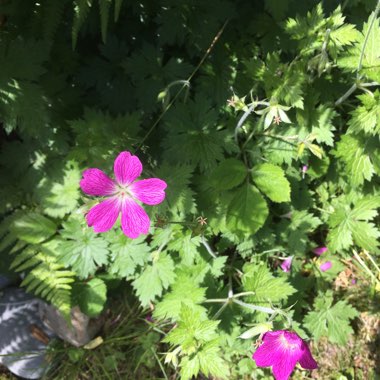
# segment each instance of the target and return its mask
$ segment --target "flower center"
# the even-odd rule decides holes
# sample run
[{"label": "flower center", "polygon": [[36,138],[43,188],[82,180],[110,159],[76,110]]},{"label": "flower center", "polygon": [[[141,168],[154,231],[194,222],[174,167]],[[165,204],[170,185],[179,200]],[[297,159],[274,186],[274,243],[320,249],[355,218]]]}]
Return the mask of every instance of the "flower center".
[{"label": "flower center", "polygon": [[122,198],[129,197],[127,198],[132,197],[132,195],[130,191],[129,192],[128,187],[126,187],[118,186],[117,192],[117,196]]},{"label": "flower center", "polygon": [[280,337],[281,344],[282,344],[284,348],[288,350],[292,350],[292,351],[299,348],[299,342],[297,339],[293,339],[293,337],[289,336],[285,336],[285,334],[282,334]]}]

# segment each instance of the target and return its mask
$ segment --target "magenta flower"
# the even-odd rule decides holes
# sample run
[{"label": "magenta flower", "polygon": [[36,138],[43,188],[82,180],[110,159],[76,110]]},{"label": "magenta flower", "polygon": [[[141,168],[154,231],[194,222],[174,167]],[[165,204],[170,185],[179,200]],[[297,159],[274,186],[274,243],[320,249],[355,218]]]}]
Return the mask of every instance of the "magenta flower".
[{"label": "magenta flower", "polygon": [[319,268],[320,268],[321,271],[324,272],[330,269],[331,269],[332,265],[333,264],[329,261],[325,261],[327,262],[322,263]]},{"label": "magenta flower", "polygon": [[263,336],[263,343],[255,352],[252,357],[258,367],[272,367],[273,374],[276,380],[288,380],[297,362],[305,369],[316,369],[318,366],[316,362],[313,358],[307,344],[295,333],[283,330],[268,332]]},{"label": "magenta flower", "polygon": [[317,247],[312,250],[313,253],[319,256],[320,256],[328,250],[328,248],[324,246],[320,247]]},{"label": "magenta flower", "polygon": [[292,256],[285,258],[285,259],[281,265],[282,270],[285,272],[289,272],[291,268],[293,256]]},{"label": "magenta flower", "polygon": [[135,181],[140,175],[142,171],[142,165],[137,156],[133,156],[129,152],[125,151],[119,154],[114,162],[114,167],[115,181],[111,180],[103,171],[95,168],[86,169],[83,173],[83,178],[80,182],[81,189],[87,194],[93,196],[108,197],[98,204],[91,208],[86,217],[87,223],[89,227],[93,227],[95,233],[105,232],[111,229],[117,220],[121,212],[121,223],[122,229],[125,235],[132,239],[136,238],[141,234],[148,234],[150,226],[150,220],[144,209],[136,202],[139,201],[148,205],[156,205],[162,202],[165,197],[164,189],[168,186],[163,180],[156,178],[151,178],[138,181]]}]

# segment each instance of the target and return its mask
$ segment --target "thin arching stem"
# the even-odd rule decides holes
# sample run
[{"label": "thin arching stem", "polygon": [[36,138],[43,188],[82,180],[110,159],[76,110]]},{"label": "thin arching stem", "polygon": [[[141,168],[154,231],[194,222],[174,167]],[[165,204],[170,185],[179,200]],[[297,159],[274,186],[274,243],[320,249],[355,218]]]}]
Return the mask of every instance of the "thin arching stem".
[{"label": "thin arching stem", "polygon": [[371,31],[373,27],[378,15],[380,11],[380,0],[378,0],[372,19],[367,31],[365,37],[361,51],[358,64],[356,71],[356,81],[349,89],[349,90],[335,102],[335,106],[337,106],[341,104],[359,87],[360,87],[360,81],[361,77],[360,72],[362,68],[365,51]]}]

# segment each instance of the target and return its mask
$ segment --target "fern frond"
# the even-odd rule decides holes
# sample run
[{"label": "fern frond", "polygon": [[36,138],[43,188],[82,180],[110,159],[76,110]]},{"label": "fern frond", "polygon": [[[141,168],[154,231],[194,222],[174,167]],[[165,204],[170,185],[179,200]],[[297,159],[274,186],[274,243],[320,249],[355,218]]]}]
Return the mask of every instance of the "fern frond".
[{"label": "fern frond", "polygon": [[28,291],[42,298],[54,306],[67,318],[69,318],[71,307],[71,285],[74,281],[74,273],[65,269],[58,261],[51,248],[46,245],[40,245],[36,246],[29,246],[19,253],[13,261],[11,267],[18,272],[27,271],[28,272],[21,284]]},{"label": "fern frond", "polygon": [[92,5],[93,0],[75,0],[74,3],[74,17],[72,29],[72,45],[73,49],[75,49],[79,32],[83,24],[87,17],[89,12]]},{"label": "fern frond", "polygon": [[115,0],[114,13],[114,20],[116,23],[119,17],[122,4],[123,0]]},{"label": "fern frond", "polygon": [[52,43],[55,34],[58,27],[61,22],[66,4],[68,3],[68,0],[54,0],[52,1],[47,1],[46,4],[43,4],[43,36],[46,41]]},{"label": "fern frond", "polygon": [[108,24],[109,17],[110,7],[112,0],[99,0],[100,19],[101,23],[101,31],[102,39],[103,43],[106,43]]}]

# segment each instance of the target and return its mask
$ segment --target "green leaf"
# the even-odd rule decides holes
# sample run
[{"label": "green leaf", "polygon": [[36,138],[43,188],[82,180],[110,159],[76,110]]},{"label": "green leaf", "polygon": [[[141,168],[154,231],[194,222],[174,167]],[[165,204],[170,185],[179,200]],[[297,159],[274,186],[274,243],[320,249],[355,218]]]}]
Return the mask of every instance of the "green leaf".
[{"label": "green leaf", "polygon": [[266,266],[263,262],[258,265],[254,264],[244,264],[242,283],[245,291],[250,291],[255,294],[246,298],[250,301],[249,302],[268,305],[269,302],[274,303],[285,300],[296,291],[288,282],[285,277],[274,277]]},{"label": "green leaf", "polygon": [[22,214],[11,223],[10,227],[10,231],[19,239],[32,244],[37,244],[42,242],[46,240],[55,234],[57,227],[55,223],[49,219],[45,217],[40,214],[33,212]]},{"label": "green leaf", "polygon": [[[362,48],[365,40],[367,39],[367,43],[364,51],[362,63],[362,68],[360,74],[364,74],[369,79],[375,81],[380,81],[380,58],[378,53],[380,50],[380,34],[379,17],[373,20],[374,14],[373,12],[366,23],[364,23],[363,30],[360,34],[355,45],[347,50],[347,51],[338,61],[338,66],[349,71],[353,72],[357,69],[360,58],[362,54]],[[373,26],[368,35],[368,31],[372,21],[374,21]]]},{"label": "green leaf", "polygon": [[189,164],[194,167],[198,165],[202,173],[209,171],[214,170],[218,161],[224,160],[224,150],[230,151],[233,146],[231,136],[227,131],[218,128],[216,124],[217,120],[217,113],[209,100],[201,96],[197,96],[193,101],[189,101],[185,104],[180,104],[176,103],[176,106],[171,108],[166,117],[166,127],[168,134],[163,143],[165,149],[163,154],[166,160],[172,163]]},{"label": "green leaf", "polygon": [[101,24],[101,31],[102,39],[103,43],[106,43],[107,35],[108,24],[110,9],[111,4],[112,0],[99,0],[99,5]]},{"label": "green leaf", "polygon": [[93,275],[100,266],[105,265],[108,261],[108,243],[100,236],[96,234],[89,228],[81,224],[79,220],[72,217],[68,221],[63,223],[63,229],[61,233],[63,240],[59,247],[60,262],[67,267],[71,267],[74,272],[81,278],[86,279],[89,275]]},{"label": "green leaf", "polygon": [[370,139],[367,139],[362,136],[354,135],[343,135],[340,142],[337,145],[335,156],[342,159],[345,163],[346,171],[349,177],[351,184],[356,187],[363,184],[365,180],[370,181],[375,171],[373,163],[374,156],[379,150],[378,146],[371,144]]},{"label": "green leaf", "polygon": [[161,296],[164,289],[167,289],[174,281],[176,276],[174,272],[174,263],[171,257],[165,253],[161,252],[153,260],[152,264],[147,265],[137,279],[132,284],[141,303],[144,306],[148,305],[150,301],[153,301],[157,296]]},{"label": "green leaf", "polygon": [[185,233],[181,228],[173,234],[172,241],[168,245],[168,250],[171,250],[179,252],[181,256],[183,264],[189,266],[193,264],[198,255],[198,247],[200,246],[201,238],[200,236],[192,236],[192,231],[188,229]]},{"label": "green leaf", "polygon": [[219,321],[213,321],[207,320],[204,314],[185,305],[182,305],[179,320],[176,328],[172,329],[163,341],[175,346],[179,346],[184,356],[180,363],[181,373],[181,379],[190,379],[194,376],[197,376],[200,370],[205,375],[225,379],[228,375],[228,367],[221,356],[219,339],[216,331]]},{"label": "green leaf", "polygon": [[349,121],[349,132],[357,133],[364,132],[372,135],[379,134],[380,130],[380,91],[376,90],[373,94],[364,93],[364,94],[358,96],[357,98],[361,100],[361,106],[355,108],[351,113],[351,118]]},{"label": "green leaf", "polygon": [[230,202],[227,212],[227,226],[233,233],[253,234],[263,226],[268,215],[268,208],[265,200],[255,186],[247,183],[235,190],[234,196]]},{"label": "green leaf", "polygon": [[107,235],[107,239],[110,243],[109,247],[111,254],[111,264],[109,268],[110,273],[114,274],[120,277],[128,277],[135,274],[138,266],[142,266],[147,263],[150,256],[150,247],[144,242],[145,236],[137,239],[130,239],[118,231],[116,232],[113,231]]},{"label": "green leaf", "polygon": [[185,273],[177,277],[176,281],[172,284],[171,289],[156,306],[153,314],[155,318],[162,319],[169,319],[176,321],[178,320],[182,305],[185,305],[204,316],[206,312],[205,308],[199,305],[205,300],[205,296],[206,288],[198,287],[193,278],[189,277]]},{"label": "green leaf", "polygon": [[327,293],[319,295],[316,299],[314,305],[315,310],[308,313],[304,320],[304,324],[316,340],[318,340],[324,336],[328,338],[330,342],[339,344],[340,345],[346,345],[349,335],[353,333],[353,330],[350,325],[350,320],[353,319],[359,315],[357,311],[344,300],[339,301],[333,305],[333,295],[332,291],[328,291]]},{"label": "green leaf", "polygon": [[27,292],[31,293],[45,300],[55,306],[62,313],[66,320],[70,320],[72,288],[72,284],[75,280],[75,273],[67,270],[58,262],[57,251],[59,244],[58,239],[53,239],[37,246],[28,246],[17,253],[12,263],[11,268],[17,272],[24,272],[25,276],[20,286],[25,287]]},{"label": "green leaf", "polygon": [[40,196],[42,205],[46,214],[52,217],[58,218],[62,218],[67,214],[73,211],[77,207],[79,196],[80,198],[79,183],[81,178],[81,174],[78,166],[75,161],[68,161],[63,170],[63,179],[60,181],[49,181],[45,178],[41,184]]},{"label": "green leaf", "polygon": [[380,233],[373,223],[368,222],[377,216],[377,210],[380,206],[380,197],[366,197],[362,198],[355,203],[353,208],[343,200],[337,205],[334,212],[330,217],[328,221],[330,229],[327,239],[329,249],[334,252],[347,249],[355,243],[362,248],[372,251],[378,251],[378,240]]},{"label": "green leaf", "polygon": [[202,317],[202,312],[193,310],[191,307],[184,305],[181,306],[180,316],[177,327],[171,330],[164,340],[164,341],[173,345],[180,345],[183,352],[192,353],[198,344],[205,343],[217,338],[217,334],[216,329],[220,321],[213,321],[209,320],[205,317]]},{"label": "green leaf", "polygon": [[239,185],[243,182],[246,177],[248,173],[246,167],[241,161],[234,158],[230,158],[221,162],[218,166],[212,173],[209,180],[210,180],[209,185],[214,188],[218,190],[228,190],[233,188]]},{"label": "green leaf", "polygon": [[82,312],[91,317],[95,317],[99,315],[102,311],[106,302],[107,298],[107,288],[105,284],[102,280],[98,278],[94,278],[86,283],[75,286],[73,291],[76,299]]},{"label": "green leaf", "polygon": [[196,205],[194,199],[195,195],[193,190],[189,186],[192,178],[193,168],[189,165],[170,165],[167,163],[162,163],[155,173],[155,176],[162,179],[167,183],[166,196],[165,201],[157,206],[158,212],[163,212],[167,210],[177,218],[183,219],[188,214],[196,214]]},{"label": "green leaf", "polygon": [[290,185],[288,180],[286,179],[284,171],[278,166],[268,163],[265,163],[254,166],[252,170],[252,176],[253,180],[258,188],[270,199],[275,202],[286,202],[290,201]]}]

